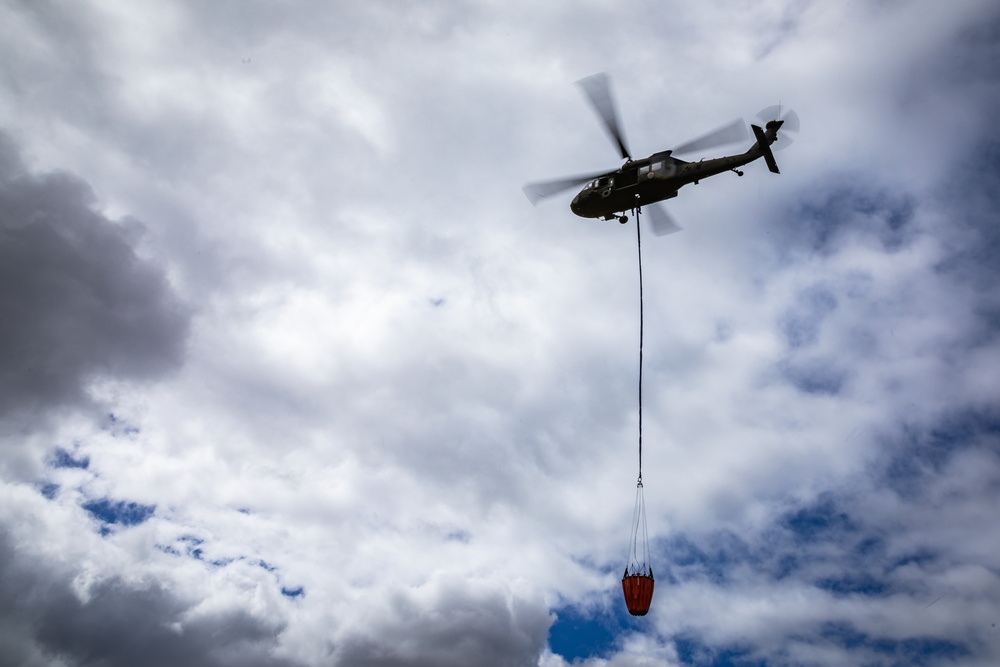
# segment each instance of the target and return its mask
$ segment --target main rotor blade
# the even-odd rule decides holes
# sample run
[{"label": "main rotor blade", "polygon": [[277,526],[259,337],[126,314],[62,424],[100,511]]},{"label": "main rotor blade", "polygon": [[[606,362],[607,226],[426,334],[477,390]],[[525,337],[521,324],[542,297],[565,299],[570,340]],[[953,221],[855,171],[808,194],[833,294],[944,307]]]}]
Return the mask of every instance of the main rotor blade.
[{"label": "main rotor blade", "polygon": [[773,120],[779,120],[781,112],[781,105],[773,105],[761,110],[757,115],[757,118],[766,124],[766,122]]},{"label": "main rotor blade", "polygon": [[556,180],[542,182],[530,183],[526,185],[522,188],[529,201],[534,205],[541,200],[592,180],[600,176],[604,175],[609,172],[599,172],[594,174],[582,175]]},{"label": "main rotor blade", "polygon": [[620,128],[614,102],[610,90],[610,85],[608,77],[605,73],[599,73],[580,80],[577,82],[583,89],[589,100],[605,125],[609,134],[619,149],[623,159],[631,160],[630,154],[626,146],[624,138]]},{"label": "main rotor blade", "polygon": [[651,231],[657,236],[663,236],[677,232],[683,229],[672,217],[663,206],[655,202],[650,204],[645,204],[642,208],[642,212],[648,214]]},{"label": "main rotor blade", "polygon": [[794,133],[799,131],[800,127],[799,115],[792,109],[787,109],[784,115],[781,115],[782,108],[781,105],[774,105],[761,110],[758,114],[758,118],[765,123],[772,120],[784,120],[783,130]]},{"label": "main rotor blade", "polygon": [[729,124],[712,131],[698,138],[681,145],[673,150],[673,154],[679,154],[712,148],[727,144],[746,140],[749,137],[745,122],[741,119],[737,119]]}]

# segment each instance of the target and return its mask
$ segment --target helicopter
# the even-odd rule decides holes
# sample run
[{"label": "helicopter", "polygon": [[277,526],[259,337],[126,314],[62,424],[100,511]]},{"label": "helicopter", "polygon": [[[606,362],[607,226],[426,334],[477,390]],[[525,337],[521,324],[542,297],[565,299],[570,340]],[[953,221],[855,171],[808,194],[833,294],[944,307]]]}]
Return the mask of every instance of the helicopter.
[{"label": "helicopter", "polygon": [[758,114],[764,126],[751,125],[755,142],[745,153],[688,163],[673,156],[746,140],[748,136],[745,122],[739,119],[670,150],[655,153],[644,159],[633,160],[627,147],[619,124],[608,76],[602,72],[577,81],[597,113],[625,162],[616,170],[528,184],[522,189],[533,205],[543,199],[582,184],[586,184],[571,202],[570,208],[577,216],[588,218],[616,219],[624,225],[628,220],[626,212],[631,211],[637,218],[641,212],[648,212],[652,230],[659,237],[682,229],[658,202],[676,197],[681,187],[730,170],[742,178],[741,167],[762,157],[772,173],[780,173],[772,151],[787,146],[799,128],[798,115],[790,109],[782,117],[780,105],[769,107]]}]

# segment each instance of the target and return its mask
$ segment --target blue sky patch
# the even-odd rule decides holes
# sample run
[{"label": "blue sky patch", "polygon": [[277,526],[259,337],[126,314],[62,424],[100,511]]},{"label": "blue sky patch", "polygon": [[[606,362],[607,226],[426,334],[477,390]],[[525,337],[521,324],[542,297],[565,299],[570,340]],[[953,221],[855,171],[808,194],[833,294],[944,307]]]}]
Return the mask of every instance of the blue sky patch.
[{"label": "blue sky patch", "polygon": [[895,448],[888,448],[889,454],[879,474],[892,490],[904,497],[920,497],[925,491],[925,483],[928,476],[942,471],[956,452],[977,447],[993,447],[991,443],[1000,433],[1000,413],[994,410],[975,410],[971,409],[950,415],[931,428],[919,427],[912,425],[904,426]]},{"label": "blue sky patch", "polygon": [[826,288],[816,285],[802,291],[798,296],[794,305],[783,314],[779,321],[779,327],[789,347],[794,348],[806,347],[815,344],[818,340],[821,327],[825,318],[836,309],[838,302],[833,292]]},{"label": "blue sky patch", "polygon": [[186,549],[187,555],[197,560],[203,560],[203,550],[199,547],[204,541],[196,538],[181,538],[181,540],[187,542]]},{"label": "blue sky patch", "polygon": [[613,600],[610,608],[593,608],[569,605],[554,610],[558,617],[549,630],[549,646],[552,651],[570,662],[574,660],[595,656],[599,657],[608,655],[616,649],[619,637],[626,633],[649,630],[649,621],[642,617],[633,617],[628,614],[620,589],[615,589],[616,596]]},{"label": "blue sky patch", "polygon": [[[847,650],[848,654],[861,651],[878,654],[887,660],[874,663],[859,662],[856,664],[871,664],[916,667],[940,664],[970,655],[969,648],[961,644],[933,637],[914,637],[899,639],[870,636],[848,624],[840,623],[826,623],[817,629],[815,634],[798,638],[807,643],[828,643]],[[691,634],[680,634],[672,638],[681,664],[696,667],[766,667],[771,664],[769,658],[777,656],[762,655],[751,646],[736,644],[714,646]],[[787,664],[786,660],[780,660],[778,664]]]},{"label": "blue sky patch", "polygon": [[90,462],[89,456],[74,457],[70,452],[62,448],[57,447],[50,461],[51,468],[69,468],[88,469]]},{"label": "blue sky patch", "polygon": [[673,641],[682,664],[700,667],[767,667],[767,663],[761,659],[754,657],[750,649],[736,645],[714,647],[704,643],[693,636],[684,634],[673,637]]},{"label": "blue sky patch", "polygon": [[865,648],[890,658],[894,664],[918,667],[931,664],[941,664],[943,659],[951,660],[971,654],[968,648],[960,644],[932,637],[913,637],[900,640],[878,637],[872,637],[848,624],[840,623],[827,623],[821,629],[820,634],[826,640],[839,646],[849,649]]},{"label": "blue sky patch", "polygon": [[949,222],[976,231],[977,243],[964,245],[934,268],[941,272],[958,274],[982,285],[987,290],[992,289],[1000,269],[995,259],[1000,252],[1000,225],[996,225],[996,211],[1000,204],[1000,142],[983,139],[963,164],[953,172],[953,179],[941,190],[944,207],[960,207],[966,214]]},{"label": "blue sky patch", "polygon": [[828,495],[823,495],[812,505],[787,514],[783,522],[784,526],[793,532],[798,540],[814,541],[822,537],[829,537],[831,533],[854,532],[857,528],[848,514],[839,509],[833,499]]},{"label": "blue sky patch", "polygon": [[861,572],[859,573],[847,573],[841,576],[823,578],[815,582],[818,588],[829,591],[838,596],[856,595],[875,596],[883,596],[891,589],[886,583],[867,573]]},{"label": "blue sky patch", "polygon": [[[728,531],[720,531],[707,536],[701,542],[697,542],[685,534],[679,534],[666,540],[654,542],[652,564],[658,579],[668,584],[695,579],[705,579],[716,584],[724,584],[728,581],[730,572],[734,567],[745,564],[758,564],[761,559],[760,554],[755,553],[740,537]],[[658,567],[659,561],[665,564]]]},{"label": "blue sky patch", "polygon": [[[736,577],[743,577],[747,571],[778,581],[790,577],[802,578],[803,582],[838,595],[858,595],[881,596],[898,590],[898,584],[892,584],[889,575],[899,561],[888,557],[883,538],[850,516],[831,495],[826,494],[809,504],[788,512],[751,542],[730,531],[717,531],[703,535],[676,534],[669,539],[654,542],[652,561],[661,586],[701,580],[720,586],[730,585]],[[815,565],[821,566],[817,573],[810,572]]]},{"label": "blue sky patch", "polygon": [[897,559],[891,565],[891,569],[895,569],[911,565],[922,566],[930,563],[937,559],[937,555],[927,549],[923,549],[906,555]]},{"label": "blue sky patch", "polygon": [[55,483],[45,483],[40,486],[39,490],[42,495],[46,498],[52,500],[56,495],[60,489],[60,485]]},{"label": "blue sky patch", "polygon": [[616,629],[605,614],[583,614],[570,606],[556,611],[557,619],[549,629],[549,646],[553,652],[562,656],[568,661],[583,658],[606,655],[615,648]]},{"label": "blue sky patch", "polygon": [[832,187],[826,184],[816,189],[813,197],[799,203],[790,213],[786,227],[783,231],[791,246],[804,247],[825,254],[835,251],[835,240],[850,228],[860,233],[877,237],[885,250],[894,250],[904,244],[916,212],[916,203],[911,195],[873,186],[859,181],[851,175],[844,175]]},{"label": "blue sky patch", "polygon": [[134,436],[140,433],[140,429],[128,423],[128,421],[112,413],[108,413],[107,417],[109,426],[109,430],[114,437],[125,436]]},{"label": "blue sky patch", "polygon": [[288,588],[283,586],[281,589],[281,594],[286,597],[293,598],[298,598],[304,596],[304,588],[301,586],[293,588]]},{"label": "blue sky patch", "polygon": [[820,359],[807,360],[809,361],[786,362],[781,365],[781,373],[786,380],[803,393],[822,395],[835,395],[840,392],[846,379],[845,372],[828,361]]},{"label": "blue sky patch", "polygon": [[156,509],[156,505],[147,505],[126,501],[115,501],[105,498],[98,500],[94,500],[81,504],[82,508],[105,525],[133,526],[143,523],[151,517]]}]

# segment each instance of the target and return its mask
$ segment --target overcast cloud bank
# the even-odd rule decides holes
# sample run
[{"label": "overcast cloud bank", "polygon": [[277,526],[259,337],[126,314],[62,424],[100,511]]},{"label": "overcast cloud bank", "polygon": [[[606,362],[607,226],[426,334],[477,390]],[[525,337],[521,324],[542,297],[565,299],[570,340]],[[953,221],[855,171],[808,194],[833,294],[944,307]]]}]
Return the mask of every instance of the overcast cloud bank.
[{"label": "overcast cloud bank", "polygon": [[[261,7],[224,3],[17,3],[0,10],[0,547],[0,663],[23,665],[843,665],[992,665],[1000,655],[1000,536],[993,514],[1000,498],[1000,299],[997,295],[1000,13],[988,2],[927,2],[910,3],[786,3],[645,7],[609,3],[392,6],[369,2]],[[643,156],[780,101],[798,111],[804,127],[772,176],[761,164],[687,188],[669,205],[685,232],[643,244],[645,290],[644,475],[657,586],[651,613],[639,622],[623,614],[620,587],[636,468],[637,286],[633,227],[574,218],[561,198],[532,209],[519,190],[526,181],[616,167],[616,155],[572,82],[599,70],[611,73],[630,147]]]}]

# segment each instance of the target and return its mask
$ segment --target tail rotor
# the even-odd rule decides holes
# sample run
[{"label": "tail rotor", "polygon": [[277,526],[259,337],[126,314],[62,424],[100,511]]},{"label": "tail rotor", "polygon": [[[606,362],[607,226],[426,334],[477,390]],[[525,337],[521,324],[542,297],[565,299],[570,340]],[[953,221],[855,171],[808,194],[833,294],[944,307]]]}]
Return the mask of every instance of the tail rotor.
[{"label": "tail rotor", "polygon": [[765,124],[772,121],[783,121],[778,133],[777,140],[771,145],[772,150],[782,150],[792,143],[800,128],[800,123],[798,114],[794,110],[788,109],[782,116],[782,108],[780,104],[765,108],[757,114],[757,118],[761,120]]}]

